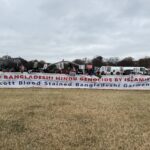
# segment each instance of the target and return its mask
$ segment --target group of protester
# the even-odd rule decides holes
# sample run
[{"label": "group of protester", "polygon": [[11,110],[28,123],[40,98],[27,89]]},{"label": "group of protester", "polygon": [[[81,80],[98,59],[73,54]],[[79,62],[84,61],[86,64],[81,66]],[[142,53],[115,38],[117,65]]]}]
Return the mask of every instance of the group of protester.
[{"label": "group of protester", "polygon": [[38,66],[38,62],[34,62],[32,67],[28,68],[23,64],[19,64],[18,66],[13,68],[14,67],[8,68],[3,68],[3,66],[0,67],[0,71],[3,72],[19,72],[24,73],[22,72],[35,73],[50,73],[67,74],[71,75],[80,74],[94,75],[98,74],[99,75],[100,73],[95,71],[94,68],[92,68],[89,64],[87,67],[83,68],[84,65],[72,64],[74,63],[69,62],[62,64],[64,63],[58,64],[48,64],[46,63],[42,65],[44,66],[40,67]]}]

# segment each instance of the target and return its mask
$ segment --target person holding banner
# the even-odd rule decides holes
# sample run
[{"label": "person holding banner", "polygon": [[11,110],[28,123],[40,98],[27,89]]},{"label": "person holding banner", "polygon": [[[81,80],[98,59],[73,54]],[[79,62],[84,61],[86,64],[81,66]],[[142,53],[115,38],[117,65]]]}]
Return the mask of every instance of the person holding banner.
[{"label": "person holding banner", "polygon": [[20,68],[20,72],[23,73],[25,69],[24,65],[21,65]]}]

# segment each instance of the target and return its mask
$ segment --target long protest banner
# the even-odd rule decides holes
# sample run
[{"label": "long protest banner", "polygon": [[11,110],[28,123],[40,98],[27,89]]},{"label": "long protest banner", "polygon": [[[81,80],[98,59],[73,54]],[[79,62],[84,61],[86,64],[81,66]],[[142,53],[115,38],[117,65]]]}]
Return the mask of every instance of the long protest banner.
[{"label": "long protest banner", "polygon": [[103,76],[100,78],[95,76],[81,75],[71,76],[62,74],[58,74],[38,73],[30,73],[32,74],[26,73],[8,73],[0,72],[0,88],[29,88],[33,87],[44,88],[77,88],[96,89],[139,89],[150,90],[150,76],[140,75],[130,75],[126,76],[118,75],[107,75]]}]

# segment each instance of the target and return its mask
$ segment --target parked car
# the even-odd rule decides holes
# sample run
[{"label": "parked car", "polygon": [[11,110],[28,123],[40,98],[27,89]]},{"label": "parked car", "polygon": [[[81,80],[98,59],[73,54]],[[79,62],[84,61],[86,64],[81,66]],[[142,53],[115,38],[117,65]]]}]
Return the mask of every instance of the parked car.
[{"label": "parked car", "polygon": [[129,69],[127,71],[126,69],[123,73],[123,75],[127,75],[134,74],[133,70]]}]

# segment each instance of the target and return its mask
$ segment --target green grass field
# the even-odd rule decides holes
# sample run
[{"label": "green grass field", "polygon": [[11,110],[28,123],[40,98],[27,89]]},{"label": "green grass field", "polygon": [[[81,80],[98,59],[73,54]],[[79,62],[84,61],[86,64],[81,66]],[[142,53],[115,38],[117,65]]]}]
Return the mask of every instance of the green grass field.
[{"label": "green grass field", "polygon": [[0,150],[150,150],[150,91],[126,91],[104,90],[58,89],[0,89]]}]

